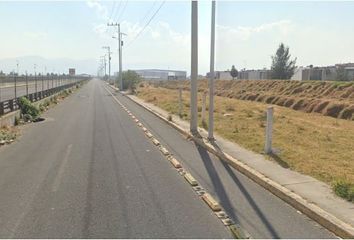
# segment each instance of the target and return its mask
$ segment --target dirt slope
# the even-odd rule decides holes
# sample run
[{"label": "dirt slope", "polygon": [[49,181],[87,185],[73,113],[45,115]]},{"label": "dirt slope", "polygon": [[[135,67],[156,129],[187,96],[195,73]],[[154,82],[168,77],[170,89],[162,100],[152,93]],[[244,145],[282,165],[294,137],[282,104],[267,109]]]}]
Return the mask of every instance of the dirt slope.
[{"label": "dirt slope", "polygon": [[[336,118],[354,120],[354,82],[337,82],[303,81],[267,80],[237,80],[233,81],[223,80],[217,80],[215,84],[215,95],[220,96],[239,99],[262,102],[282,106],[309,113],[313,112]],[[180,85],[185,91],[190,89],[190,81],[166,81],[153,84],[170,89],[177,89]],[[198,83],[198,91],[203,91],[207,90],[207,80],[200,80]]]}]

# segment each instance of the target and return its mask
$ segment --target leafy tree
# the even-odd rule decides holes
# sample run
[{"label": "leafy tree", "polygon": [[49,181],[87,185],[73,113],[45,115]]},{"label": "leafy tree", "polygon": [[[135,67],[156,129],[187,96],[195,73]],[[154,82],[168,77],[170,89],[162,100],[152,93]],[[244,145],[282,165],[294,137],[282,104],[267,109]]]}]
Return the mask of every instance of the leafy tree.
[{"label": "leafy tree", "polygon": [[293,76],[296,66],[295,67],[296,62],[296,58],[292,60],[290,60],[291,56],[289,53],[289,47],[287,47],[282,43],[281,43],[278,48],[275,55],[272,58],[271,75],[272,79],[289,79]]},{"label": "leafy tree", "polygon": [[123,84],[123,88],[124,90],[128,89],[134,91],[135,91],[137,84],[141,81],[141,77],[134,71],[130,70],[126,71],[124,71],[122,76]]},{"label": "leafy tree", "polygon": [[238,72],[234,65],[233,64],[230,72],[230,74],[233,78],[233,80],[238,76]]}]

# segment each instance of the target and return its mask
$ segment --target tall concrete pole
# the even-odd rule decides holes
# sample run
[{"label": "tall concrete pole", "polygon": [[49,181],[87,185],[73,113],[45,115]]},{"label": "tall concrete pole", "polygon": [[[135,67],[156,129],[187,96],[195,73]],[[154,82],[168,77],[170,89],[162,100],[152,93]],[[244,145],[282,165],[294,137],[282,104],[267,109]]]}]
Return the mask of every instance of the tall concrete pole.
[{"label": "tall concrete pole", "polygon": [[[117,38],[118,40],[118,46],[119,64],[119,77],[118,75],[119,83],[119,89],[121,90],[123,89],[122,74],[122,47],[121,49],[122,45],[121,37],[122,33],[120,31],[120,24],[116,23],[108,23],[107,26],[117,26],[118,34]],[[115,38],[114,36],[113,38]]]},{"label": "tall concrete pole", "polygon": [[208,139],[210,140],[214,140],[214,111],[214,81],[215,75],[214,71],[215,51],[215,7],[216,3],[215,0],[213,0],[212,2],[212,6],[211,27],[211,35],[210,56],[210,69],[209,90],[209,114],[208,135]]},{"label": "tall concrete pole", "polygon": [[120,91],[123,91],[123,87],[122,74],[122,44],[120,28],[120,24],[118,24],[118,33],[119,49],[119,77]]},{"label": "tall concrete pole", "polygon": [[190,129],[191,133],[197,133],[198,129],[198,119],[197,96],[197,89],[198,67],[198,2],[196,1],[192,1],[191,4],[192,11],[191,12],[191,99],[191,103],[190,104],[191,108]]},{"label": "tall concrete pole", "polygon": [[111,74],[111,54],[110,47],[108,46],[104,46],[101,48],[106,49],[107,49],[108,53],[108,70],[109,68],[108,73],[108,79],[110,82]]}]

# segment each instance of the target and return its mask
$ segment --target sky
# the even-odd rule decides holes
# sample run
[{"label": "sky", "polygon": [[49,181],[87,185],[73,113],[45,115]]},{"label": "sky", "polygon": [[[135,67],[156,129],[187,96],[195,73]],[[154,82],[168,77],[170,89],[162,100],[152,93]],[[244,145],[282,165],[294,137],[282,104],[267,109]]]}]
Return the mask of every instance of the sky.
[{"label": "sky", "polygon": [[[117,40],[111,37],[116,34],[116,28],[107,26],[107,22],[121,22],[121,31],[125,33],[123,51],[123,69],[160,68],[190,71],[190,57],[191,5],[190,1],[107,1],[89,0],[80,1],[0,1],[0,70],[10,71],[16,68],[16,59],[19,64],[19,72],[34,72],[34,64],[37,64],[37,71],[66,71],[70,67],[76,67],[78,72],[96,74],[100,63],[99,58],[108,52],[102,46],[110,46],[112,51],[112,72],[118,71]],[[228,70],[233,64],[238,69],[256,69],[269,68],[272,56],[281,42],[290,47],[290,53],[297,58],[297,66],[306,66],[312,64],[316,66],[332,65],[337,63],[354,62],[354,26],[354,2],[314,2],[216,1],[216,53],[215,66],[216,70]],[[199,1],[198,6],[199,32],[199,73],[204,75],[209,70],[211,1]]]}]

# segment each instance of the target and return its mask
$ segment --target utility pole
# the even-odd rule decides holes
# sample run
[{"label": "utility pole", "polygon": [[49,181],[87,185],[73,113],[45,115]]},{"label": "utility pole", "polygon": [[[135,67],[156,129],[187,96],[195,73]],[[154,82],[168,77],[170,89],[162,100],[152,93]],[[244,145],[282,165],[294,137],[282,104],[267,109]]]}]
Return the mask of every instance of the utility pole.
[{"label": "utility pole", "polygon": [[34,64],[34,69],[35,83],[35,98],[37,101],[37,81],[36,70],[37,64]]},{"label": "utility pole", "polygon": [[101,56],[101,60],[103,61],[104,72],[104,76],[105,78],[107,74],[106,73],[106,56],[104,55],[105,56]]},{"label": "utility pole", "polygon": [[209,90],[209,116],[208,133],[208,137],[209,141],[213,141],[214,140],[214,136],[213,132],[214,128],[214,85],[215,75],[214,71],[215,53],[215,7],[216,3],[215,0],[213,0],[212,2],[212,6],[211,27],[211,35],[210,56],[210,69]]},{"label": "utility pole", "polygon": [[[108,23],[107,26],[116,26],[117,28],[118,35],[117,37],[118,41],[118,45],[119,61],[119,88],[122,92],[123,88],[122,73],[122,45],[123,47],[122,35],[126,35],[126,34],[121,32],[120,29],[120,24],[118,23]],[[117,38],[115,37],[113,36],[113,38]]]},{"label": "utility pole", "polygon": [[198,67],[198,2],[196,1],[192,1],[191,4],[192,11],[191,12],[191,100],[190,107],[191,105],[191,109],[190,130],[192,134],[194,134],[198,132],[198,121],[197,116],[198,118],[197,97],[197,89]]},{"label": "utility pole", "polygon": [[108,67],[109,71],[107,72],[109,72],[108,77],[109,75],[108,79],[110,82],[111,74],[111,55],[112,51],[111,53],[110,48],[109,46],[104,46],[101,48],[106,49],[107,49],[108,53]]}]

